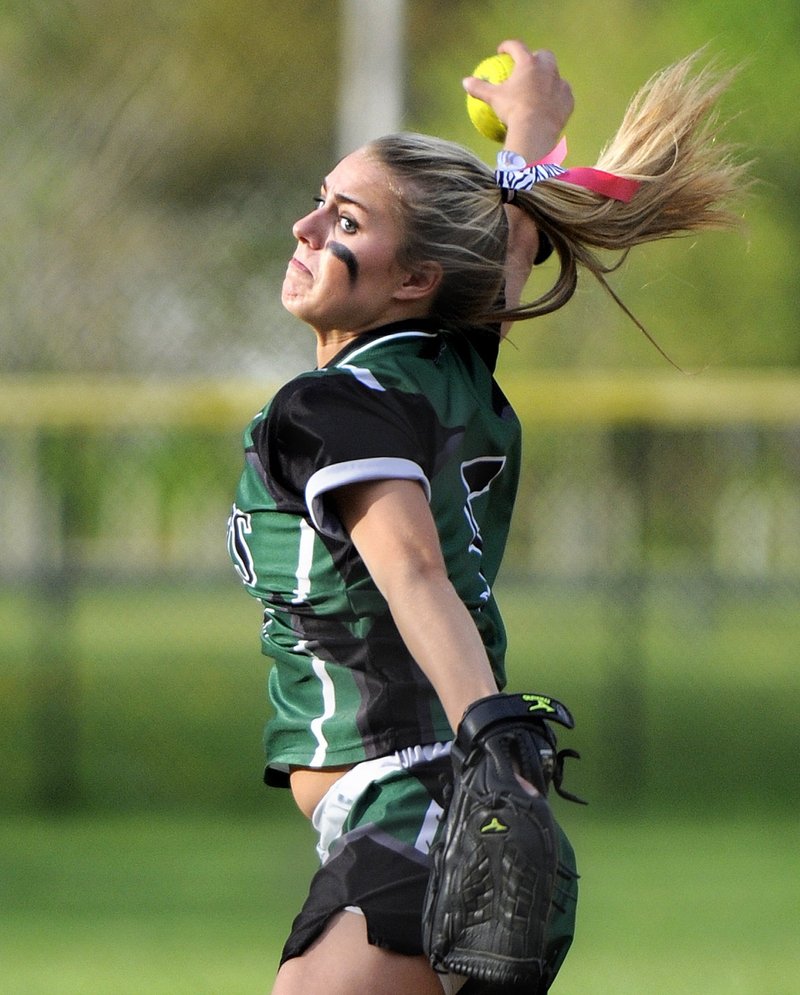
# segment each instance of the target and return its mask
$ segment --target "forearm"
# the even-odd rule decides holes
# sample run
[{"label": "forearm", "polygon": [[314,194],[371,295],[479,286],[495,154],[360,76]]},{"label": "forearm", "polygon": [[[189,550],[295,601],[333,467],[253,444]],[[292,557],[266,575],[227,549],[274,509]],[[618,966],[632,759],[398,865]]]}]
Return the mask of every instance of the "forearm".
[{"label": "forearm", "polygon": [[[538,105],[533,108],[524,104],[514,106],[509,113],[504,149],[522,156],[529,163],[538,161],[549,153],[557,143],[571,103],[571,90],[559,79],[559,85],[566,90],[563,103]],[[525,285],[530,275],[540,247],[540,236],[534,220],[512,204],[506,207],[509,229],[505,282],[506,307],[516,307],[521,301]],[[548,65],[550,61],[549,53],[540,54]],[[554,59],[552,72],[556,72]]]},{"label": "forearm", "polygon": [[438,534],[424,493],[418,483],[402,480],[387,480],[344,487],[337,492],[337,505],[340,517],[379,591],[385,599],[404,643],[437,692],[452,728],[456,728],[466,707],[477,699],[496,692],[497,688],[484,645],[473,620],[449,579],[441,551]]},{"label": "forearm", "polygon": [[[531,51],[519,40],[506,40],[498,46],[498,52],[509,54],[514,61],[514,68],[509,78],[498,84],[492,84],[471,76],[463,82],[468,93],[489,103],[506,127],[505,149],[521,156],[529,163],[539,161],[554,148],[573,109],[574,103],[571,87],[561,76],[553,53],[546,50]],[[539,250],[539,235],[532,219],[512,205],[506,208],[509,223],[509,234],[505,286],[506,307],[512,308],[519,305],[528,278]]]},{"label": "forearm", "polygon": [[508,219],[509,231],[505,270],[504,296],[506,308],[513,308],[520,304],[525,286],[531,273],[539,248],[539,235],[535,222],[527,215],[512,205],[505,207]]},{"label": "forearm", "polygon": [[451,726],[455,730],[467,706],[477,699],[497,692],[497,687],[484,646],[473,619],[445,574],[435,571],[421,571],[411,568],[398,570],[383,592],[399,632],[410,652],[433,686],[444,708]]}]

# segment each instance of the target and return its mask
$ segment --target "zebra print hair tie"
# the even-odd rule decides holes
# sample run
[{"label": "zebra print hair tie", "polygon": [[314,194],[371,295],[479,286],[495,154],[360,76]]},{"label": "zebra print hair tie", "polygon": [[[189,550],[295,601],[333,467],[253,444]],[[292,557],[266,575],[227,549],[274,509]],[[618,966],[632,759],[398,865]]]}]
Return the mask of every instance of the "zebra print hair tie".
[{"label": "zebra print hair tie", "polygon": [[564,168],[561,164],[566,156],[567,148],[566,139],[562,138],[559,144],[547,156],[529,165],[522,156],[512,151],[504,150],[498,154],[495,181],[501,192],[503,203],[513,203],[517,190],[531,190],[536,184],[551,181],[560,181],[583,187],[608,198],[624,202],[629,202],[641,184],[637,181],[590,167]]}]

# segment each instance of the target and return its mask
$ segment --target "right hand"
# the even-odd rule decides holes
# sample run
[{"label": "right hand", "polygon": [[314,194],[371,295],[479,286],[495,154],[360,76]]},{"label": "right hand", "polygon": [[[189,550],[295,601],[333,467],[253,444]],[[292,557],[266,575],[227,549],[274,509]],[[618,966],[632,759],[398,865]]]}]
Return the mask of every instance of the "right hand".
[{"label": "right hand", "polygon": [[555,147],[574,108],[574,100],[570,84],[561,77],[554,54],[548,50],[532,51],[520,40],[506,40],[499,45],[497,51],[511,56],[515,64],[509,78],[496,85],[474,77],[467,77],[462,84],[470,95],[487,102],[508,129],[504,147],[521,155],[530,163],[540,159]]}]

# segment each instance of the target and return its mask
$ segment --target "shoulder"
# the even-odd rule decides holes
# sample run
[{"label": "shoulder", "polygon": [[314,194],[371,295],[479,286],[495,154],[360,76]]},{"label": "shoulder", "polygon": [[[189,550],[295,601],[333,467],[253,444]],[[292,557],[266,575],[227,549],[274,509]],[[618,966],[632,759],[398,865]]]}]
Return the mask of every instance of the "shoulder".
[{"label": "shoulder", "polygon": [[302,425],[310,419],[327,418],[345,408],[359,407],[371,400],[370,395],[372,391],[380,391],[385,389],[368,370],[355,370],[345,368],[326,368],[299,375],[278,390],[267,409],[267,417],[273,426],[284,424]]}]

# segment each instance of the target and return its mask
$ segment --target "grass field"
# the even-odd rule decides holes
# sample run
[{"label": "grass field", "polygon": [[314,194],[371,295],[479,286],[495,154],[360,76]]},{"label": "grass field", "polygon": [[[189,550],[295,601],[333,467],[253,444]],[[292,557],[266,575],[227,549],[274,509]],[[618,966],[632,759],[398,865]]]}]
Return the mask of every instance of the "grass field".
[{"label": "grass field", "polygon": [[[302,821],[282,805],[270,818],[175,817],[75,818],[46,821],[24,818],[0,822],[3,923],[0,932],[1,991],[6,995],[253,995],[268,992],[280,946],[311,869],[310,846]],[[787,820],[702,823],[677,820],[605,822],[561,807],[584,868],[576,943],[552,992],[561,995],[797,995],[800,976],[800,942],[797,931],[799,856],[796,823]],[[402,995],[382,990],[375,995]]]},{"label": "grass field", "polygon": [[[506,585],[500,592],[510,638],[509,671],[514,688],[555,694],[573,708],[578,726],[563,742],[582,751],[583,760],[569,771],[569,786],[591,798],[593,811],[610,817],[625,805],[738,817],[747,806],[797,813],[800,794],[800,682],[797,669],[800,626],[796,588],[772,595],[652,586],[635,605],[614,590],[548,590],[528,584]],[[16,592],[0,592],[0,693],[6,715],[0,726],[0,810],[25,812],[40,782],[60,764],[73,764],[78,805],[110,811],[192,808],[260,811],[264,792],[259,776],[267,662],[259,655],[259,607],[231,580],[229,584],[93,586],[79,589],[71,607]]]},{"label": "grass field", "polygon": [[[265,665],[258,652],[259,609],[234,585],[81,587],[72,602],[20,590],[0,592],[0,687],[5,713],[0,728],[0,995],[232,995],[268,992],[280,946],[314,866],[311,831],[281,792],[265,792],[259,777]],[[559,802],[559,813],[576,847],[583,879],[577,940],[553,992],[560,995],[793,995],[800,993],[800,836],[798,763],[800,615],[795,592],[737,592],[650,586],[633,604],[615,591],[557,591],[510,583],[501,592],[511,639],[510,669],[517,687],[558,694],[574,708],[579,726],[562,741],[583,751],[583,762],[568,768],[567,787],[591,799],[588,811]],[[76,778],[75,796],[59,815],[36,815],[42,773],[69,753]]]}]

